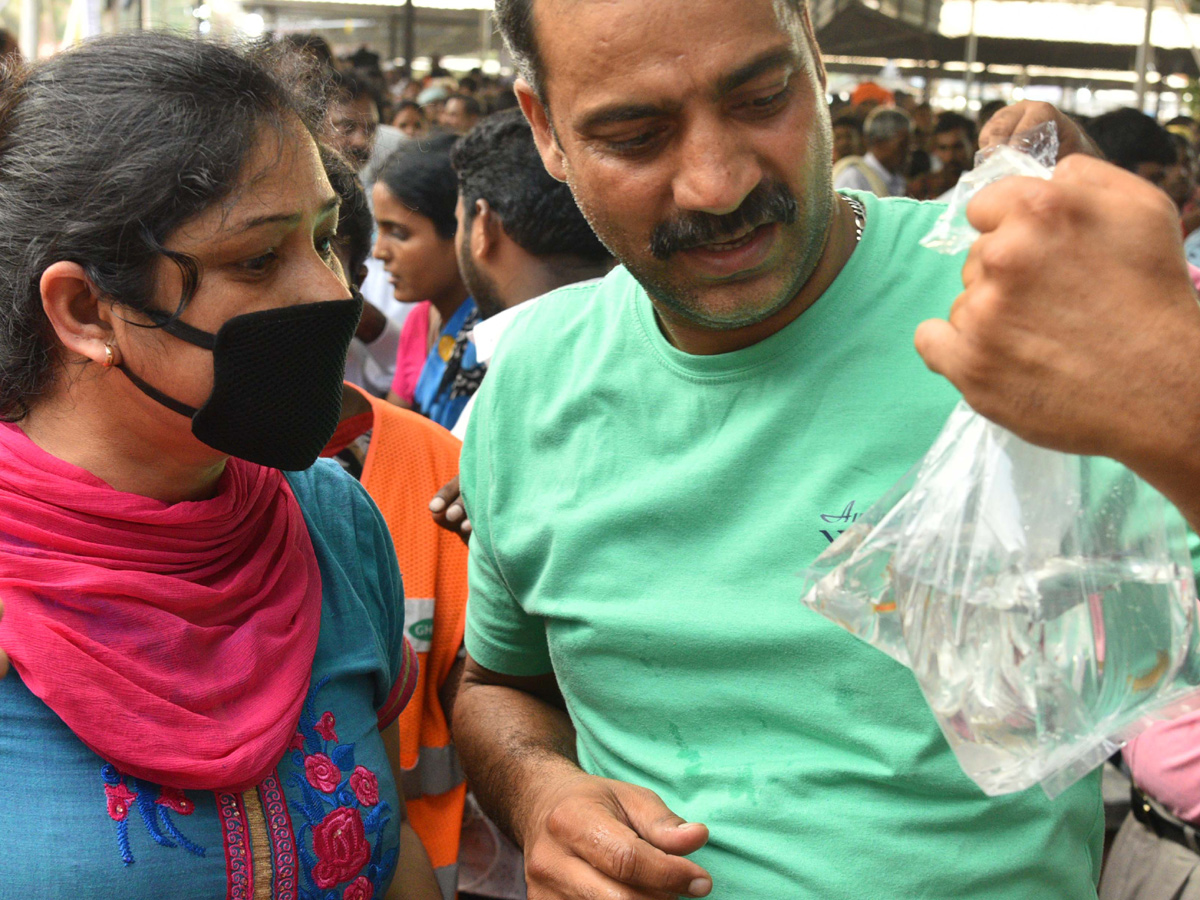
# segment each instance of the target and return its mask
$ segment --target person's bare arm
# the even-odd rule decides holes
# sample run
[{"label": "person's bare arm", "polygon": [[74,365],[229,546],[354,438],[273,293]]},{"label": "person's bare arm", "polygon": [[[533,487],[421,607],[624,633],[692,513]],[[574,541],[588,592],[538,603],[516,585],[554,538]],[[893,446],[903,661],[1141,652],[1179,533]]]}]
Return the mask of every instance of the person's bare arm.
[{"label": "person's bare arm", "polygon": [[601,897],[617,900],[658,900],[678,896],[705,896],[712,888],[711,878],[705,870],[683,857],[707,842],[707,828],[675,816],[651,790],[586,774],[575,758],[575,733],[553,676],[513,677],[490,671],[468,656],[454,709],[453,730],[464,772],[484,810],[524,849],[529,900],[578,900]]},{"label": "person's bare arm", "polygon": [[1148,182],[1097,159],[1077,155],[1060,162],[1051,180],[1008,178],[981,191],[968,207],[968,218],[981,233],[963,267],[964,290],[955,301],[947,321],[923,322],[916,334],[916,346],[930,368],[951,380],[975,410],[1033,443],[1070,453],[1107,456],[1122,462],[1164,493],[1196,528],[1200,528],[1200,308],[1185,265],[1176,211],[1167,196]]},{"label": "person's bare arm", "polygon": [[397,721],[383,731],[383,737],[387,755],[391,764],[399,797],[400,808],[396,813],[401,817],[400,836],[400,851],[395,873],[390,887],[384,900],[443,900],[441,892],[432,865],[420,839],[407,821],[401,776],[399,726]]}]

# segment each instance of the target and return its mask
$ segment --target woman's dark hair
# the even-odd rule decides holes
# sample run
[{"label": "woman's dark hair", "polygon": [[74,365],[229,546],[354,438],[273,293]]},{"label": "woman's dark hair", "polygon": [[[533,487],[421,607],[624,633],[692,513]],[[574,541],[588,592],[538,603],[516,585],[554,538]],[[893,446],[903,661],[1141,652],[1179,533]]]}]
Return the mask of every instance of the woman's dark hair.
[{"label": "woman's dark hair", "polygon": [[403,145],[384,162],[377,177],[397,200],[403,203],[413,211],[429,219],[440,237],[447,239],[453,238],[456,231],[457,179],[450,162],[450,152],[458,139],[455,135],[444,134]]},{"label": "woman's dark hair", "polygon": [[349,270],[345,274],[350,283],[358,287],[358,274],[364,265],[371,252],[374,223],[364,190],[356,174],[336,151],[324,146],[320,148],[322,162],[330,184],[340,201],[339,214],[335,244],[345,248],[345,255],[349,263]]},{"label": "woman's dark hair", "polygon": [[184,288],[174,313],[181,311],[197,290],[201,274],[196,260],[167,250],[163,244],[176,229],[231,193],[242,174],[244,160],[264,127],[280,131],[298,119],[311,134],[318,134],[322,104],[299,54],[275,55],[264,46],[244,51],[165,34],[139,33],[100,37],[30,67],[11,70],[0,85],[0,331],[0,420],[19,421],[51,380],[59,346],[41,305],[40,276],[55,261],[80,263],[97,290],[115,303],[140,312],[151,308],[155,264],[165,256],[181,269]]}]

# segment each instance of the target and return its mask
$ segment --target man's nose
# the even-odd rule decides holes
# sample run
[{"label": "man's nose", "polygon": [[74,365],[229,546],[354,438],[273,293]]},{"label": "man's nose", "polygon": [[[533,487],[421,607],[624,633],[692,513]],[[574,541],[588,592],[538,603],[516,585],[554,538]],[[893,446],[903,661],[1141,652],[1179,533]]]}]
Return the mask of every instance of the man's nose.
[{"label": "man's nose", "polygon": [[714,115],[690,123],[681,139],[678,169],[672,184],[675,204],[681,209],[722,215],[735,211],[761,181],[764,173],[752,149],[733,126]]}]

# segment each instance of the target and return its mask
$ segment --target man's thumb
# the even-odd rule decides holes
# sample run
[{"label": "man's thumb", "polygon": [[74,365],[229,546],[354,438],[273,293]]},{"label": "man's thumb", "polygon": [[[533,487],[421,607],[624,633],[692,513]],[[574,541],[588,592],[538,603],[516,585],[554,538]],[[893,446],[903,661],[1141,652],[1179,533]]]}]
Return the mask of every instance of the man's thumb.
[{"label": "man's thumb", "polygon": [[702,824],[688,822],[671,811],[655,793],[647,789],[629,785],[617,795],[631,828],[650,844],[669,854],[684,856],[696,851],[706,843],[709,835],[707,827]]}]

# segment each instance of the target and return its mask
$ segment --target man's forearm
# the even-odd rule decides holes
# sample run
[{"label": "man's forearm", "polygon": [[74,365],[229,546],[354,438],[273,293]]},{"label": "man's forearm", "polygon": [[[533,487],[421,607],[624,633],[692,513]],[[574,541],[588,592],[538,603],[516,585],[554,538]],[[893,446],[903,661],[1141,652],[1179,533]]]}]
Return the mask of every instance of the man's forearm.
[{"label": "man's forearm", "polygon": [[464,679],[455,703],[453,725],[454,739],[467,780],[485,812],[520,846],[524,846],[525,827],[536,808],[539,797],[551,786],[581,774],[575,754],[575,732],[569,717],[564,711],[523,690],[512,687],[474,682],[469,677]]}]

